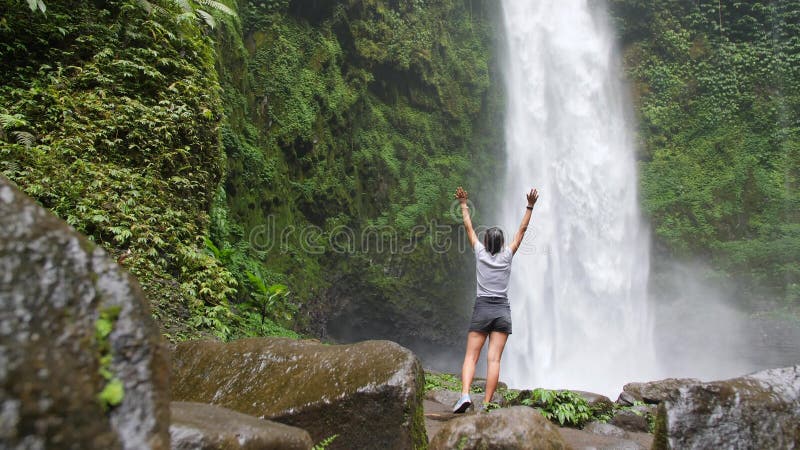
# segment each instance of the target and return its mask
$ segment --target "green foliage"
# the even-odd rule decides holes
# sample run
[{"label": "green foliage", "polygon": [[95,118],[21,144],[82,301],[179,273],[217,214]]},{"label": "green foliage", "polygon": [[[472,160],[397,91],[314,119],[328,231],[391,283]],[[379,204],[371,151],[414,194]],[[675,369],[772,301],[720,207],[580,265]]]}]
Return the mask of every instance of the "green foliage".
[{"label": "green foliage", "polygon": [[[344,295],[335,289],[346,289],[352,305],[370,304],[358,320],[372,321],[368,315],[397,318],[397,328],[415,334],[415,329],[436,339],[451,339],[460,317],[443,311],[460,311],[467,256],[452,249],[444,254],[433,251],[432,227],[436,223],[455,223],[449,213],[451,189],[467,178],[478,193],[483,180],[491,179],[500,164],[493,158],[503,136],[500,121],[502,99],[491,71],[492,28],[482,5],[476,15],[455,0],[431,3],[378,1],[315,4],[314,8],[293,7],[287,2],[244,2],[240,9],[241,21],[225,25],[248,37],[244,47],[233,39],[226,45],[220,78],[226,94],[226,114],[231,120],[222,133],[229,168],[221,216],[238,227],[214,232],[214,242],[230,241],[233,248],[265,224],[276,230],[320,228],[310,243],[323,250],[311,254],[297,233],[260,253],[247,248],[241,259],[260,262],[269,272],[289,275],[279,283],[308,288],[293,290],[307,329],[324,330],[327,318],[338,311],[335,303],[318,299]],[[400,242],[419,241],[413,251],[403,254],[376,251],[376,244],[358,245],[346,257],[333,251],[329,237],[346,226],[357,236],[365,227],[393,227]],[[412,311],[441,311],[412,318]]]},{"label": "green foliage", "polygon": [[461,381],[455,375],[444,373],[439,373],[425,372],[425,392],[437,389],[444,389],[454,391],[461,391]]},{"label": "green foliage", "polygon": [[42,13],[46,13],[46,7],[45,3],[41,0],[27,0],[29,8],[34,12],[38,10]]},{"label": "green foliage", "polygon": [[248,272],[247,277],[256,289],[252,294],[252,301],[246,305],[256,309],[261,316],[265,318],[269,317],[273,319],[291,320],[293,315],[296,311],[296,307],[288,301],[289,292],[286,286],[281,284],[267,285],[262,276]]},{"label": "green foliage", "polygon": [[[442,389],[459,392],[461,391],[462,385],[461,379],[452,374],[431,372],[425,372],[425,386],[424,391],[426,392],[438,389]],[[472,386],[470,390],[471,393],[482,393],[483,389],[477,386]]]},{"label": "green foliage", "polygon": [[338,436],[338,434],[334,434],[324,439],[312,447],[312,450],[323,450],[327,448]]},{"label": "green foliage", "polygon": [[500,409],[501,405],[497,403],[493,402],[487,402],[483,404],[482,412],[489,412],[493,410]]},{"label": "green foliage", "polygon": [[101,310],[98,318],[95,322],[95,334],[94,339],[99,358],[98,372],[105,381],[104,387],[97,396],[97,399],[105,411],[112,407],[120,404],[124,397],[124,387],[121,381],[114,374],[111,370],[111,366],[113,359],[113,352],[109,341],[109,337],[119,316],[121,309],[118,305]]},{"label": "green foliage", "polygon": [[591,420],[592,416],[590,408],[587,401],[580,395],[571,391],[565,390],[557,391],[538,388],[533,391],[533,395],[529,403],[539,408],[542,415],[553,422],[557,422],[562,426],[566,425],[579,427]]},{"label": "green foliage", "polygon": [[121,381],[117,378],[112,378],[107,383],[103,389],[98,395],[98,399],[105,410],[113,406],[116,406],[120,404],[124,398],[124,387]]},{"label": "green foliage", "polygon": [[[177,340],[207,335],[228,339],[256,335],[294,335],[293,328],[323,333],[325,320],[337,309],[333,289],[347,285],[354,300],[376,297],[374,312],[448,338],[459,319],[451,314],[435,328],[409,316],[409,311],[449,310],[460,299],[452,294],[461,287],[452,267],[465,267],[455,250],[441,257],[426,245],[400,256],[368,250],[345,257],[332,252],[308,253],[308,242],[296,233],[272,248],[262,249],[250,242],[251,234],[273,217],[276,230],[317,226],[322,230],[310,243],[324,243],[335,227],[347,226],[357,231],[369,225],[394,225],[408,238],[415,226],[432,219],[448,221],[449,190],[469,176],[475,189],[499,167],[492,155],[503,135],[499,122],[502,100],[491,72],[492,28],[484,10],[476,15],[461,2],[328,2],[305,9],[285,0],[231,3],[208,0],[114,0],[106,2],[48,2],[47,15],[29,10],[14,0],[0,0],[6,13],[0,21],[0,78],[0,170],[34,198],[107,250],[139,279],[167,336]],[[294,286],[292,295],[272,296],[261,288],[277,285]],[[425,298],[418,309],[410,303]]]},{"label": "green foliage", "polygon": [[785,2],[644,2],[636,0],[614,0],[610,4],[624,44],[624,55],[640,119],[640,133],[643,145],[641,178],[644,206],[650,215],[657,237],[672,254],[679,256],[700,255],[728,277],[739,279],[743,298],[758,299],[765,290],[769,297],[799,307],[796,285],[800,282],[800,214],[800,198],[797,187],[800,163],[800,24],[796,8]]},{"label": "green foliage", "polygon": [[[201,250],[209,225],[207,211],[210,198],[223,174],[224,160],[219,143],[218,126],[222,109],[209,38],[197,26],[180,21],[180,8],[170,0],[150,3],[164,14],[153,14],[133,0],[74,5],[67,2],[51,4],[46,17],[11,8],[6,42],[0,46],[4,84],[0,88],[0,169],[27,193],[116,256],[139,279],[159,318],[172,320],[176,301],[193,314],[189,324],[223,337],[230,316],[227,299],[235,295],[237,282],[218,260]],[[76,46],[70,49],[59,44],[66,38]]]}]

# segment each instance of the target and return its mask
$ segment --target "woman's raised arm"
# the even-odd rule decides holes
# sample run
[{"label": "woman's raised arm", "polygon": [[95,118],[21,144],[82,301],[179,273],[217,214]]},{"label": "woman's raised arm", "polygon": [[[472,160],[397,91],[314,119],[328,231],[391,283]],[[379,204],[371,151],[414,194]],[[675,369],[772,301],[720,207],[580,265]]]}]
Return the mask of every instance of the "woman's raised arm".
[{"label": "woman's raised arm", "polygon": [[512,253],[516,253],[521,244],[528,226],[532,213],[533,208],[538,198],[538,189],[533,189],[526,195],[527,201],[527,205],[526,210],[519,228],[515,235],[513,240],[510,246]]},{"label": "woman's raised arm", "polygon": [[468,193],[459,186],[456,191],[455,198],[459,200],[464,224],[470,244],[474,248],[477,241],[477,236],[472,225],[469,210],[467,203],[468,197]]}]

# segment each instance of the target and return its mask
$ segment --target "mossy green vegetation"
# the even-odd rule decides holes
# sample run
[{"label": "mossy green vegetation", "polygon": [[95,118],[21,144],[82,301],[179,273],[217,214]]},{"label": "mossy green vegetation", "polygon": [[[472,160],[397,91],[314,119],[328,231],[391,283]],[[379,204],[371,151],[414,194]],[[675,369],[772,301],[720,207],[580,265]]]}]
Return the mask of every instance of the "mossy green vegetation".
[{"label": "mossy green vegetation", "polygon": [[[446,373],[430,372],[425,371],[425,382],[424,392],[427,392],[432,390],[441,389],[460,392],[462,387],[462,381],[455,375]],[[470,391],[472,393],[482,393],[483,389],[478,386],[471,386]]]},{"label": "mossy green vegetation", "polygon": [[800,164],[800,22],[796,4],[789,2],[647,2],[635,0],[614,0],[610,2],[623,43],[624,57],[640,122],[642,199],[659,241],[659,249],[677,257],[702,256],[729,282],[738,280],[740,296],[759,308],[759,298],[778,299],[778,306],[796,310],[800,305],[800,202],[797,186]]},{"label": "mossy green vegetation", "polygon": [[102,309],[98,318],[95,322],[95,343],[99,357],[99,365],[98,372],[105,381],[105,385],[101,391],[97,396],[97,400],[106,411],[111,407],[119,405],[124,398],[125,391],[122,382],[111,370],[111,365],[113,358],[113,353],[109,339],[121,311],[119,306]]},{"label": "mossy green vegetation", "polygon": [[[238,303],[259,289],[248,274],[257,274],[265,283],[287,285],[292,292],[285,301],[298,308],[294,323],[285,323],[324,337],[341,322],[362,335],[350,337],[391,336],[402,342],[404,337],[424,335],[427,340],[450,339],[468,298],[464,284],[471,272],[465,256],[454,248],[436,252],[432,235],[435,224],[455,224],[449,209],[452,187],[471,178],[477,189],[501,167],[494,157],[501,139],[499,83],[491,72],[493,30],[485,4],[476,1],[472,12],[459,2],[342,2],[325,6],[300,2],[241,2],[238,19],[222,23],[217,32],[220,79],[224,91],[227,122],[221,132],[228,163],[227,176],[212,208],[212,241],[231,256],[228,266],[239,282]],[[344,321],[335,319],[344,310],[347,317]]]},{"label": "mossy green vegetation", "polygon": [[[493,28],[484,1],[352,1],[324,4],[302,1],[191,2],[120,0],[101,3],[45,2],[46,14],[21,2],[5,0],[0,25],[3,84],[0,88],[0,170],[38,201],[105,248],[139,279],[168,338],[179,340],[204,335],[227,339],[257,335],[298,335],[295,331],[325,336],[329,319],[347,307],[362,309],[364,321],[391,316],[395,335],[445,339],[457,325],[470,272],[463,253],[435,250],[431,231],[439,222],[454,223],[448,208],[452,186],[465,183],[478,191],[499,167],[494,156],[501,140],[500,111],[503,99],[492,69]],[[338,251],[329,238],[344,227],[356,235],[369,226],[394,228],[397,239],[421,241],[405,253],[379,251],[374,243]],[[288,286],[280,296],[270,297],[273,286]],[[258,240],[264,229],[278,233]]]},{"label": "mossy green vegetation", "polygon": [[147,11],[139,1],[122,1],[99,4],[80,2],[51,2],[45,15],[20,7],[16,1],[3,2],[6,13],[1,29],[4,84],[0,87],[0,113],[20,119],[4,126],[6,135],[20,130],[34,136],[28,143],[6,139],[0,146],[0,170],[34,198],[117,257],[139,279],[158,316],[164,319],[171,307],[179,306],[194,315],[203,315],[206,307],[227,306],[227,298],[236,291],[236,281],[218,261],[204,251],[202,237],[208,234],[210,201],[225,170],[218,130],[222,109],[210,40],[196,21],[182,21],[183,11],[170,1],[156,2],[160,15]]}]

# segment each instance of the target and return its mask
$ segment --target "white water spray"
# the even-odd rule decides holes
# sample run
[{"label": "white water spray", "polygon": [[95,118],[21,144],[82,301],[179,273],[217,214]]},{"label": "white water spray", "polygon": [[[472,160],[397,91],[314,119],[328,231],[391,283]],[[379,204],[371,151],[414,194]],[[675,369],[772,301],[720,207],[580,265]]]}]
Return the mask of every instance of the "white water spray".
[{"label": "white water spray", "polygon": [[646,297],[649,233],[640,218],[637,191],[637,174],[632,133],[626,118],[626,98],[618,70],[619,60],[604,12],[585,0],[502,0],[508,47],[506,70],[508,105],[506,132],[508,167],[500,222],[510,241],[525,210],[525,191],[536,186],[540,194],[527,235],[513,262],[510,296],[514,329],[504,356],[502,377],[513,386],[582,389],[616,396],[625,382],[653,379],[656,371],[652,337],[652,323]]}]

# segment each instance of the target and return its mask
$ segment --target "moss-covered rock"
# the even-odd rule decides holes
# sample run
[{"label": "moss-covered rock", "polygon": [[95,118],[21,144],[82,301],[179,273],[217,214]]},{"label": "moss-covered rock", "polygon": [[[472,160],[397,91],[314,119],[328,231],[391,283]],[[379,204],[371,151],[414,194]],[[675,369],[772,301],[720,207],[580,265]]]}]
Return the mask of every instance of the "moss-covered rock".
[{"label": "moss-covered rock", "polygon": [[413,353],[394,343],[386,341],[373,341],[341,346],[278,338],[255,338],[235,341],[225,344],[212,341],[192,341],[178,344],[173,354],[172,396],[175,400],[211,403],[261,418],[265,418],[307,430],[316,441],[338,434],[330,448],[391,448],[395,449],[422,448],[427,441],[424,425],[422,400],[424,381],[421,365]]}]

